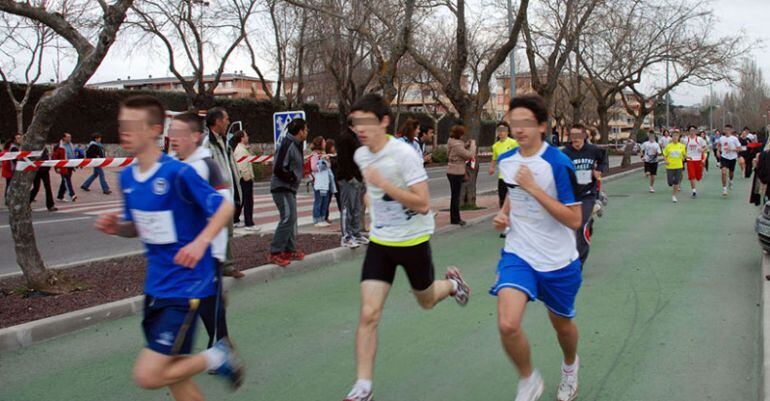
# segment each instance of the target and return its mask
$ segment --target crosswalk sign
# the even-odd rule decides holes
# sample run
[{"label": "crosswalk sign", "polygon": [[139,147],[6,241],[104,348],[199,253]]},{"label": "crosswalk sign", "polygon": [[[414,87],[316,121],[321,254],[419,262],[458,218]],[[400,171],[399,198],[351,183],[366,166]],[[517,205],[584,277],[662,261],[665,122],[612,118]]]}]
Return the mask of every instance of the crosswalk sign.
[{"label": "crosswalk sign", "polygon": [[287,133],[287,127],[290,122],[297,118],[307,119],[304,111],[288,111],[286,112],[278,112],[273,114],[274,132],[274,143],[276,150],[278,145]]}]

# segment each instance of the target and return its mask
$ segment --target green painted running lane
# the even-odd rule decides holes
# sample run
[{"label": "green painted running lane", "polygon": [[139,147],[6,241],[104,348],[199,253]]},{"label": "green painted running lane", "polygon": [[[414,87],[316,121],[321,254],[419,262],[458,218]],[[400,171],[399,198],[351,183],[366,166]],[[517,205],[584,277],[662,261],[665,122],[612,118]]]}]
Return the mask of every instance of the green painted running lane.
[{"label": "green painted running lane", "polygon": [[[723,200],[718,176],[713,171],[704,179],[698,200],[689,199],[687,190],[675,206],[660,182],[657,194],[649,194],[642,173],[605,185],[611,199],[604,218],[598,220],[593,245],[577,305],[581,360],[579,400],[758,400],[760,364],[760,250],[752,228],[757,209],[745,202],[749,181],[737,180],[734,194]],[[458,264],[475,290],[469,306],[462,309],[449,299],[430,311],[422,311],[410,294],[405,276],[399,272],[381,323],[375,386],[376,400],[456,401],[514,399],[517,377],[500,346],[496,325],[496,300],[486,293],[492,282],[502,240],[486,225],[436,237],[432,244],[439,273],[448,264]],[[248,365],[248,378],[242,389],[232,394],[218,378],[202,374],[197,380],[209,400],[342,400],[355,378],[353,345],[359,301],[357,284],[362,260],[358,259],[279,279],[270,283],[232,291],[228,313],[231,330]],[[132,360],[143,343],[139,316],[102,324],[34,347],[0,355],[0,401],[168,400],[168,392],[139,390],[131,381]],[[555,399],[561,355],[543,305],[531,302],[524,322],[536,366],[543,372],[547,389],[542,400]],[[201,349],[205,334],[199,326],[198,345]]]}]

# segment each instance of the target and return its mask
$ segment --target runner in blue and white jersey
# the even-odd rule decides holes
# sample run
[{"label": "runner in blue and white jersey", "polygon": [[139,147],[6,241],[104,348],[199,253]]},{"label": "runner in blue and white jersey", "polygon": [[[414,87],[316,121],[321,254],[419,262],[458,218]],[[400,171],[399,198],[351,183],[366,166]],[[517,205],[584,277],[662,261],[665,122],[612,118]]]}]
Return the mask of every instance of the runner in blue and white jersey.
[{"label": "runner in blue and white jersey", "polygon": [[242,366],[226,338],[203,352],[191,356],[196,318],[200,299],[216,295],[215,264],[210,245],[232,217],[234,206],[199,176],[195,169],[164,154],[155,144],[163,130],[165,111],[161,103],[152,96],[137,96],[126,99],[121,105],[118,121],[122,147],[136,158],[136,163],[121,172],[120,183],[124,198],[124,214],[109,213],[101,214],[95,226],[106,234],[140,238],[145,245],[147,262],[144,317],[142,325],[147,344],[138,356],[134,369],[134,379],[139,386],[150,389],[168,387],[176,400],[204,399],[192,377],[206,370],[213,370],[227,379],[236,387],[241,384]]}]

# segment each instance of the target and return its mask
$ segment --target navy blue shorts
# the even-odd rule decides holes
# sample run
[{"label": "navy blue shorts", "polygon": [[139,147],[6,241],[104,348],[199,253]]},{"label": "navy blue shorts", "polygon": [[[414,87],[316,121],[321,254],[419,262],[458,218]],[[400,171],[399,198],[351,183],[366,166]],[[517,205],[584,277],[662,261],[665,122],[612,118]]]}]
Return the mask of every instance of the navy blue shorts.
[{"label": "navy blue shorts", "polygon": [[[191,308],[190,299],[182,298],[155,298],[146,294],[144,305],[144,317],[142,321],[142,325],[148,348],[156,352],[166,355],[179,355],[191,353],[193,344],[198,311]],[[184,323],[187,318],[189,322],[188,327],[184,328]],[[174,351],[174,345],[177,341],[181,342]]]},{"label": "navy blue shorts", "polygon": [[580,260],[577,259],[561,269],[549,272],[540,272],[534,269],[525,261],[515,254],[503,251],[497,270],[498,279],[496,283],[490,290],[490,294],[496,296],[502,288],[513,288],[526,294],[531,302],[539,298],[550,311],[560,316],[571,318],[575,317],[575,300],[582,282],[582,277]]}]

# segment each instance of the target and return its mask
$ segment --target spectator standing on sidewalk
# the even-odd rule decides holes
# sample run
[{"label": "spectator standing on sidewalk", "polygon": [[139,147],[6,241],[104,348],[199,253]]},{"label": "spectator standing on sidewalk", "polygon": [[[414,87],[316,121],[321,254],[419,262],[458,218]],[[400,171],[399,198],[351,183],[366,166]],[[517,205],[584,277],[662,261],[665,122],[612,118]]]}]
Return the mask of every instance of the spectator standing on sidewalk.
[{"label": "spectator standing on sidewalk", "polygon": [[[103,138],[101,134],[97,133],[92,135],[92,139],[86,150],[85,158],[106,158],[104,147],[102,143]],[[111,191],[105,177],[103,169],[98,167],[94,167],[91,176],[82,184],[81,189],[86,192],[90,191],[90,186],[96,178],[99,178],[100,185],[104,194],[107,195],[111,194]]]},{"label": "spectator standing on sidewalk", "polygon": [[[6,182],[4,197],[7,205],[7,197],[15,168],[16,162],[12,161],[2,161],[2,175]],[[20,151],[21,147],[22,134],[15,134],[13,138],[6,143],[3,148],[3,151],[14,152]]]},{"label": "spectator standing on sidewalk", "polygon": [[448,152],[448,162],[447,175],[450,185],[451,192],[450,211],[450,224],[463,226],[467,223],[461,219],[460,210],[460,197],[462,185],[466,178],[466,163],[476,154],[476,140],[471,140],[466,144],[462,139],[465,134],[465,127],[458,125],[454,125],[451,130],[450,137],[447,144]]},{"label": "spectator standing on sidewalk", "polygon": [[[337,189],[334,194],[338,210],[341,210],[341,203],[340,196],[339,185],[336,180],[338,167],[337,162],[337,156],[336,143],[334,139],[327,139],[326,142],[325,151],[329,161],[331,170],[335,178],[335,185]],[[325,219],[327,223],[331,224],[331,219],[329,218],[329,214],[330,206],[326,213]]]},{"label": "spectator standing on sidewalk", "polygon": [[422,130],[418,139],[419,144],[420,148],[420,153],[424,161],[424,165],[429,164],[432,160],[432,153],[427,153],[427,145],[430,144],[431,146],[431,151],[433,150],[434,128],[432,127],[427,127],[423,132]]},{"label": "spectator standing on sidewalk", "polygon": [[417,135],[420,128],[419,121],[413,118],[408,118],[404,124],[398,132],[397,139],[402,141],[413,147],[422,159],[423,152],[420,143],[417,139]]},{"label": "spectator standing on sidewalk", "polygon": [[[229,116],[226,110],[221,107],[214,107],[207,112],[206,119],[206,125],[209,130],[208,141],[207,145],[212,155],[212,159],[216,162],[228,187],[232,191],[233,197],[231,200],[236,206],[241,203],[241,197],[239,185],[240,179],[239,171],[234,159],[232,150],[228,145],[226,139],[227,130],[230,124]],[[234,262],[232,252],[233,221],[228,226],[228,243],[225,262],[223,266],[224,275],[236,278],[242,278],[244,274],[234,269]]]},{"label": "spectator standing on sidewalk", "polygon": [[271,194],[280,214],[280,219],[276,228],[270,251],[270,262],[282,266],[287,266],[293,260],[304,260],[304,254],[297,250],[296,238],[297,234],[297,207],[296,194],[303,176],[303,142],[307,139],[308,131],[305,119],[298,118],[291,121],[287,127],[288,134],[281,141],[277,147],[270,187]]},{"label": "spectator standing on sidewalk", "polygon": [[316,227],[327,227],[330,225],[326,220],[328,215],[328,211],[332,195],[336,192],[336,187],[334,178],[328,156],[325,154],[326,144],[323,137],[319,136],[312,141],[311,169],[314,178],[313,182],[314,192],[313,215],[313,222]]},{"label": "spectator standing on sidewalk", "polygon": [[[41,182],[43,184],[45,193],[46,205],[47,209],[52,212],[59,210],[55,207],[50,180],[50,167],[39,167],[36,171],[30,196],[30,203],[33,203],[39,191]],[[39,160],[50,160],[48,146],[44,145],[41,156],[40,156]]]},{"label": "spectator standing on sidewalk", "polygon": [[354,154],[361,145],[355,133],[348,129],[340,135],[337,142],[337,164],[336,177],[340,194],[341,205],[340,210],[341,236],[341,247],[355,248],[361,245],[368,244],[368,240],[362,233],[364,204],[363,199],[365,191],[362,175],[354,159]]},{"label": "spectator standing on sidewalk", "polygon": [[254,177],[252,164],[249,160],[238,161],[242,159],[254,156],[249,150],[248,146],[249,142],[249,137],[246,131],[241,130],[235,133],[231,139],[230,146],[233,150],[233,154],[236,161],[240,175],[240,186],[242,197],[242,201],[236,206],[236,210],[234,216],[234,226],[237,227],[241,225],[240,220],[241,211],[243,211],[244,220],[243,225],[247,231],[258,231],[258,227],[255,227],[253,219],[253,191]]},{"label": "spectator standing on sidewalk", "polygon": [[[66,202],[64,197],[65,193],[69,192],[69,200],[74,203],[77,199],[77,195],[75,194],[71,179],[73,172],[73,168],[61,167],[55,167],[55,171],[61,176],[61,183],[58,191],[57,200]],[[72,143],[72,138],[70,133],[64,133],[62,138],[58,145],[54,149],[52,156],[53,160],[67,160],[76,158],[74,147]]]}]

